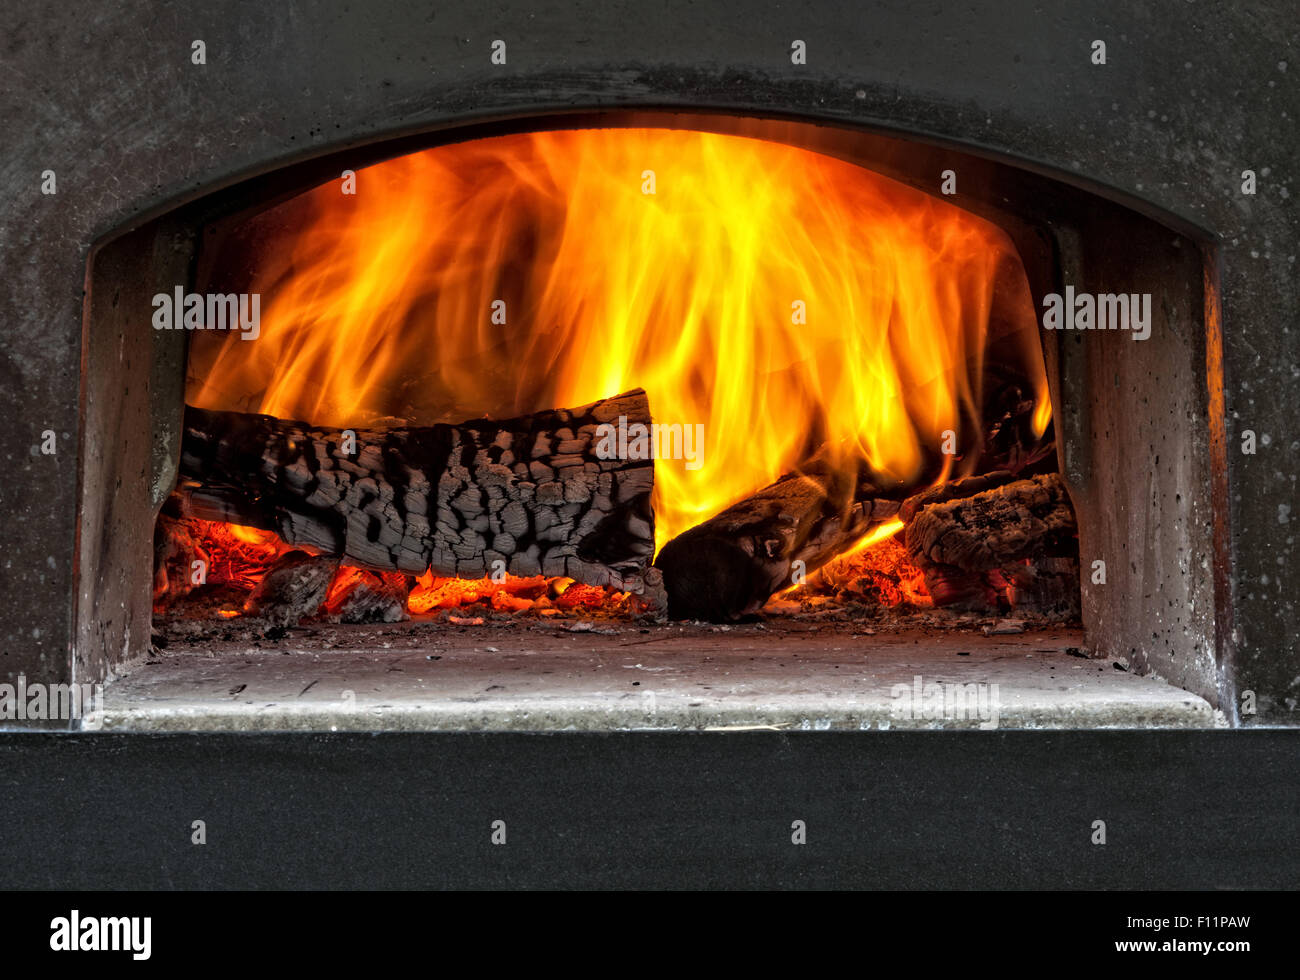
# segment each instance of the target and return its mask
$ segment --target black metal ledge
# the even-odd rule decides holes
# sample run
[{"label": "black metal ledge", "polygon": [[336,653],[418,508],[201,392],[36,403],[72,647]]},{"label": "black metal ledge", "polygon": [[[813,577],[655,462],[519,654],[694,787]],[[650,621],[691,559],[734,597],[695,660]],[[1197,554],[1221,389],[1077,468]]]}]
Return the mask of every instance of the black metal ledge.
[{"label": "black metal ledge", "polygon": [[[649,734],[405,734],[9,735],[0,741],[0,887],[33,889],[430,888],[1034,888],[1253,889],[1294,887],[1300,876],[1294,829],[1300,798],[1300,732],[1259,730],[1242,732],[1029,732]],[[791,843],[795,820],[805,821],[807,844]],[[205,821],[206,844],[191,843],[195,820]],[[505,821],[505,845],[490,841],[496,820]],[[1093,844],[1096,820],[1105,821],[1106,844]]]}]

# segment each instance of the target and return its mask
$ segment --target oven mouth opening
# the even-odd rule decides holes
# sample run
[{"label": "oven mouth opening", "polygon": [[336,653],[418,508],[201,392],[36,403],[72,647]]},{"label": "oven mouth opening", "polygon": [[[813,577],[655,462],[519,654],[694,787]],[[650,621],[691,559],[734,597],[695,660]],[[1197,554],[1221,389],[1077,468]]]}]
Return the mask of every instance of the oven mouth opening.
[{"label": "oven mouth opening", "polygon": [[[441,144],[354,168],[307,189],[204,215],[186,278],[150,295],[156,342],[184,344],[181,398],[151,540],[152,649],[110,686],[117,727],[376,728],[1051,727],[1212,724],[1205,700],[1143,676],[1143,663],[1100,652],[1085,634],[1089,589],[1080,571],[1084,520],[1053,406],[1064,391],[1058,337],[1043,328],[1041,298],[1062,281],[1062,253],[1036,222],[956,194],[961,167],[921,177],[928,150],[880,159],[865,136],[785,123],[759,139],[755,119],[710,129],[636,125],[635,116],[615,126],[524,130]],[[1150,332],[1151,314],[1138,305],[1111,329]],[[988,186],[1011,169],[983,161],[968,170]],[[241,661],[258,684],[236,683]],[[943,704],[975,699],[964,715]]]}]

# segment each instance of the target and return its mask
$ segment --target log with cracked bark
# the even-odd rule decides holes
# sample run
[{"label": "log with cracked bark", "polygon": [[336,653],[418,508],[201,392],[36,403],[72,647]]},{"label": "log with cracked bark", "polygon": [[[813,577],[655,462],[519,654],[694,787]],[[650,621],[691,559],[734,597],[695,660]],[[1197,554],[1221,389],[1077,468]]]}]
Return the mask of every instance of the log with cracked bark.
[{"label": "log with cracked bark", "polygon": [[664,547],[654,564],[663,571],[670,618],[730,621],[757,612],[773,594],[796,583],[795,569],[810,573],[860,541],[873,528],[895,517],[904,522],[907,543],[938,605],[987,604],[990,589],[982,574],[1010,563],[1065,547],[1076,531],[1073,512],[1062,481],[1055,473],[1019,480],[1008,470],[950,481],[909,496],[911,485],[878,483],[864,465],[848,476],[816,461],[678,536]]},{"label": "log with cracked bark", "polygon": [[377,430],[356,428],[354,447],[343,430],[261,415],[186,408],[180,472],[184,482],[168,504],[173,514],[274,529],[288,545],[305,546],[371,569],[480,578],[501,567],[515,575],[564,575],[583,583],[641,592],[653,553],[653,461],[600,457],[598,427],[626,416],[627,422],[651,423],[647,396],[639,389],[577,408],[545,411],[517,418]]},{"label": "log with cracked bark", "polygon": [[1015,481],[1009,472],[1002,471],[940,485],[908,499],[900,512],[908,550],[917,564],[955,568],[968,572],[983,572],[1064,547],[1076,534],[1075,516],[1062,478],[1053,473]]},{"label": "log with cracked bark", "polygon": [[796,572],[810,573],[861,539],[875,527],[895,517],[910,485],[885,483],[872,476],[865,462],[852,471],[841,470],[821,454],[799,471],[788,475],[669,541],[654,562],[663,573],[670,618],[728,622],[757,612],[774,593],[798,583]]},{"label": "log with cracked bark", "polygon": [[[910,483],[888,482],[872,474],[863,461],[855,473],[841,474],[825,463],[827,446],[811,462],[667,543],[654,563],[664,572],[670,618],[730,621],[757,612],[773,594],[795,584],[795,569],[810,573],[860,541],[871,529],[896,516],[906,520],[912,515],[899,514],[900,504],[919,487],[937,479],[943,468],[941,458],[929,450],[918,478]],[[986,464],[1007,468],[979,490],[1055,466],[1055,444],[1032,433],[1032,420],[1036,403],[1030,383],[1012,370],[990,371],[984,382],[992,392],[985,406],[986,416],[992,419],[980,449]]]},{"label": "log with cracked bark", "polygon": [[1015,608],[1076,612],[1078,599],[1077,558],[1062,555],[1073,550],[1076,521],[1063,480],[1055,473],[1018,479],[1009,471],[997,471],[928,488],[905,501],[899,515],[905,524],[904,537],[910,555],[924,576],[926,587],[936,606],[981,610],[1007,605],[1006,589],[1016,592]]}]

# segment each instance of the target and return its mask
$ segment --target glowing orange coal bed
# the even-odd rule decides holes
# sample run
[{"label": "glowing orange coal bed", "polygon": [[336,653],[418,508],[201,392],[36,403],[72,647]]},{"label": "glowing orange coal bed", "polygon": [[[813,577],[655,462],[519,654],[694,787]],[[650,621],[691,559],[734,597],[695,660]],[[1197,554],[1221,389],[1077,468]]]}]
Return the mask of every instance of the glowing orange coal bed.
[{"label": "glowing orange coal bed", "polygon": [[[187,403],[201,409],[253,412],[336,427],[508,418],[644,389],[657,422],[680,424],[686,438],[653,464],[655,549],[820,454],[824,464],[921,489],[987,469],[989,406],[987,350],[1011,351],[1028,400],[1029,447],[1047,436],[1051,416],[1029,288],[1019,259],[1003,231],[957,207],[846,162],[780,143],[692,131],[617,128],[508,135],[447,145],[391,160],[314,189],[292,204],[299,221],[261,254],[250,288],[261,297],[261,323],[255,342],[215,329],[192,333]],[[425,572],[410,588],[405,608],[413,617],[478,613],[636,612],[622,592],[539,577],[458,580]],[[775,610],[819,592],[834,597],[852,581],[878,605],[924,607],[931,601],[921,574],[895,536],[903,520],[882,522],[792,594],[772,599]],[[208,582],[248,591],[288,548],[273,532],[189,519],[186,533],[209,569]],[[391,575],[342,567],[330,586],[326,613],[360,576]],[[239,616],[243,608],[228,596],[216,613]],[[161,571],[155,592],[164,606],[169,582]]]}]

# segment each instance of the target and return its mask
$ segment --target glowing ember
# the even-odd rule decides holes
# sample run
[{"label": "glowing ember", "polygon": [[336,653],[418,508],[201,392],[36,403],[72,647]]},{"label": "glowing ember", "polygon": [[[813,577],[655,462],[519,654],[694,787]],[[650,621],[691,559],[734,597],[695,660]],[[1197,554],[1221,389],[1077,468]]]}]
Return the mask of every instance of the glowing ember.
[{"label": "glowing ember", "polygon": [[495,611],[512,612],[554,610],[561,612],[618,612],[628,599],[628,594],[603,588],[578,584],[567,578],[521,577],[506,574],[499,581],[489,578],[470,580],[434,576],[429,572],[418,578],[408,598],[407,608],[414,615],[423,615],[437,610],[464,608],[484,601]]},{"label": "glowing ember", "polygon": [[539,576],[526,578],[506,575],[503,582],[498,583],[489,578],[470,580],[435,576],[429,571],[418,578],[408,598],[408,609],[413,614],[420,615],[439,609],[455,609],[483,600],[489,601],[493,608],[522,610],[531,607],[533,601],[546,593],[547,579]]},{"label": "glowing ember", "polygon": [[844,552],[840,557],[845,558],[874,547],[894,537],[904,526],[901,520],[894,518],[876,527],[864,537],[851,549]]},{"label": "glowing ember", "polygon": [[211,558],[206,577],[209,585],[228,585],[247,590],[255,588],[275,560],[290,549],[274,532],[236,525],[202,520],[188,521],[189,531],[195,540]]},{"label": "glowing ember", "polygon": [[[408,587],[409,577],[397,572],[382,572],[341,564],[331,580],[318,615],[335,620],[346,615],[348,602],[360,588],[405,597],[405,610],[415,616],[428,616],[483,604],[495,612],[532,612],[542,615],[577,614],[632,615],[640,611],[633,597],[624,592],[579,584],[567,578],[505,576],[499,581],[489,578],[474,580],[438,577],[427,572]],[[292,550],[273,532],[203,520],[189,519],[174,524],[175,533],[182,533],[194,554],[211,563],[204,582],[191,584],[209,589],[232,589],[246,593],[254,592],[276,560]],[[246,614],[238,608],[221,607],[212,612],[227,620]],[[158,612],[166,609],[163,592],[155,595]],[[191,555],[186,555],[183,561],[187,575]]]},{"label": "glowing ember", "polygon": [[[839,557],[822,568],[802,587],[785,593],[782,598],[788,600],[813,595],[828,595],[881,607],[931,608],[934,604],[926,589],[923,573],[912,561],[905,546],[895,537],[884,535],[877,537],[873,545]],[[898,531],[891,521],[889,535]]]}]

